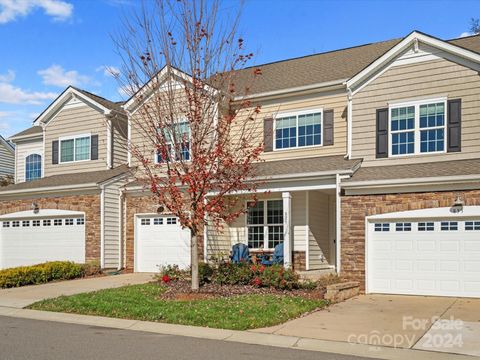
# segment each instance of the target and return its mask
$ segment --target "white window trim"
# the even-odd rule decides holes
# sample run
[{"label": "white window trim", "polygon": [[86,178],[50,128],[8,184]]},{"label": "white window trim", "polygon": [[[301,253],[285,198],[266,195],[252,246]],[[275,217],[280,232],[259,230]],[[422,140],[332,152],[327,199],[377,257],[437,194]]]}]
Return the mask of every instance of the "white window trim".
[{"label": "white window trim", "polygon": [[[189,126],[189,139],[188,137],[189,143],[189,155],[190,155],[188,160],[182,160],[184,161],[188,161],[188,162],[192,160],[191,146],[192,140],[191,128],[190,127],[189,121],[183,120],[176,123],[180,125],[180,124],[187,123]],[[170,145],[171,149],[171,154],[170,154],[172,158],[169,162],[177,162],[181,160],[176,160],[176,155],[174,146],[173,142],[169,141],[171,142],[166,142],[166,146]],[[156,148],[154,151],[154,163],[157,164],[165,164],[165,162],[159,162],[158,159],[158,154]]]},{"label": "white window trim", "polygon": [[[312,109],[293,112],[283,113],[276,114],[273,120],[273,151],[287,151],[292,150],[313,148],[318,147],[322,147],[324,139],[323,134],[324,117],[323,108],[318,108],[316,109]],[[314,113],[321,113],[321,118],[320,127],[321,133],[320,140],[320,144],[304,146],[298,146],[298,139],[299,135],[298,126],[298,116],[303,115],[311,114]],[[276,127],[277,119],[288,117],[293,117],[294,115],[296,118],[296,147],[280,148],[277,149],[276,144]]]},{"label": "white window trim", "polygon": [[268,248],[268,226],[284,226],[284,224],[268,224],[267,220],[268,218],[268,212],[267,205],[268,201],[283,201],[283,198],[274,197],[276,198],[271,198],[267,199],[257,200],[257,202],[264,202],[264,224],[248,224],[248,203],[255,201],[252,199],[245,201],[245,209],[247,210],[245,213],[245,229],[246,243],[248,247],[248,227],[263,227],[264,243],[263,248],[249,248],[250,251],[273,251],[275,248]]},{"label": "white window trim", "polygon": [[[59,137],[58,142],[59,142],[58,151],[58,164],[64,164],[75,163],[91,161],[91,140],[92,136],[90,132],[89,134],[84,134],[71,136]],[[82,138],[86,138],[87,136],[90,140],[90,144],[89,157],[88,159],[80,160],[76,160],[76,140]],[[69,140],[74,140],[74,144],[73,151],[74,160],[70,161],[62,161],[61,154],[61,145],[62,141],[66,141]]]},{"label": "white window trim", "polygon": [[[43,154],[37,151],[35,152],[36,151],[25,154],[24,159],[24,177],[25,181],[29,181],[27,179],[27,165],[26,161],[29,156],[34,155],[39,155],[41,158],[41,165],[40,178],[37,178],[40,179],[44,177],[44,161]],[[37,179],[33,179],[36,180],[38,180]]]},{"label": "white window trim", "polygon": [[[418,100],[406,102],[389,103],[388,112],[388,133],[389,139],[388,150],[389,158],[407,157],[412,156],[442,154],[447,153],[447,123],[448,119],[447,98],[443,97],[441,98],[435,98]],[[420,106],[435,103],[443,102],[445,111],[444,118],[444,151],[425,152],[421,152],[421,139],[420,132],[425,130],[436,129],[441,129],[438,126],[434,127],[420,128]],[[415,108],[414,129],[414,152],[405,154],[392,154],[393,136],[394,133],[411,132],[412,130],[391,131],[391,113],[392,109],[408,107],[412,106]]]}]

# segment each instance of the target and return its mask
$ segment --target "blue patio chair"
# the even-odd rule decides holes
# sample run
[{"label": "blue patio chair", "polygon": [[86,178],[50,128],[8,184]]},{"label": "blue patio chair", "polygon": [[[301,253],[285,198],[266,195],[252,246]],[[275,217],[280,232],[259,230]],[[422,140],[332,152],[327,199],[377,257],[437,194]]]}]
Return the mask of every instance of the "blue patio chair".
[{"label": "blue patio chair", "polygon": [[275,246],[274,253],[273,252],[272,260],[270,260],[265,257],[262,259],[261,264],[264,265],[268,266],[275,265],[283,265],[284,261],[284,247],[283,242]]},{"label": "blue patio chair", "polygon": [[250,262],[250,258],[248,246],[242,243],[238,243],[234,245],[233,244],[231,256],[230,257],[233,263],[237,264],[240,263],[246,262]]}]

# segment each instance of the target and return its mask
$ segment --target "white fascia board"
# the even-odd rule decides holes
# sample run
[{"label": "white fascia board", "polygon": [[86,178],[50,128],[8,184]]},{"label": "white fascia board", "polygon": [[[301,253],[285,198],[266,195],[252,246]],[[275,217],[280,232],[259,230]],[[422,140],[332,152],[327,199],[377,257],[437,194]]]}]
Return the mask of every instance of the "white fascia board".
[{"label": "white fascia board", "polygon": [[[32,210],[23,211],[14,213],[7,214],[0,216],[0,219],[11,219],[34,218],[39,218],[39,217],[43,218],[47,217],[68,216],[82,216],[86,215],[82,212],[66,210],[48,209],[43,210],[40,206],[39,212],[36,213]],[[35,200],[31,201],[35,203]]]},{"label": "white fascia board", "polygon": [[344,87],[345,82],[349,79],[340,79],[326,82],[313,84],[309,85],[294,87],[278,90],[252,94],[245,96],[238,96],[233,99],[236,101],[256,98],[260,98],[274,96],[286,94],[297,92],[312,90],[316,89],[327,88],[340,85]]},{"label": "white fascia board", "polygon": [[442,219],[449,218],[476,218],[480,217],[480,206],[464,206],[463,211],[456,213],[451,211],[451,207],[434,208],[415,210],[404,211],[398,212],[375,215],[367,216],[367,221],[389,220],[392,219],[434,219],[438,218]]},{"label": "white fascia board", "polygon": [[15,142],[25,140],[42,140],[43,138],[43,132],[41,133],[27,135],[10,137],[9,140],[15,143]]},{"label": "white fascia board", "polygon": [[70,86],[54,101],[54,102],[50,104],[44,112],[35,120],[33,124],[34,126],[44,122],[45,119],[53,112],[62,106],[69,96],[73,94],[77,97],[93,105],[98,108],[106,115],[110,114],[111,110],[87,96],[78,91]]},{"label": "white fascia board", "polygon": [[59,186],[45,187],[28,189],[0,191],[0,199],[4,196],[13,195],[36,194],[43,194],[47,192],[51,193],[52,192],[62,192],[76,190],[86,190],[99,189],[99,186],[95,183],[91,183],[89,184],[72,185],[64,186]]},{"label": "white fascia board", "polygon": [[427,185],[433,185],[445,183],[449,183],[450,184],[454,182],[459,183],[471,182],[480,181],[480,174],[476,175],[451,176],[437,177],[416,178],[396,179],[377,180],[365,181],[354,181],[341,184],[341,187],[350,189],[357,188],[365,188],[388,187],[400,185],[420,185],[418,184]]},{"label": "white fascia board", "polygon": [[368,77],[384,64],[390,61],[406,49],[417,41],[419,41],[436,48],[452,53],[469,60],[480,63],[480,55],[474,52],[449,43],[445,41],[414,31],[400,42],[360,72],[345,83],[348,88],[350,88]]}]

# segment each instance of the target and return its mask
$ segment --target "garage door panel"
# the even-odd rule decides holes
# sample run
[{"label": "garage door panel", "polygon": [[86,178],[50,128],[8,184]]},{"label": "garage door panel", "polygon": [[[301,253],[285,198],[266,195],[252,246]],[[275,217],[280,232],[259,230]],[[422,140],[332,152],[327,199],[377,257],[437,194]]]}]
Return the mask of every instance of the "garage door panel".
[{"label": "garage door panel", "polygon": [[[428,221],[428,226],[413,219],[405,223],[400,220],[389,219],[380,226],[375,227],[375,223],[368,223],[367,228],[368,235],[367,252],[367,291],[382,293],[399,294],[480,297],[480,226],[474,231],[469,231],[465,221],[435,220]],[[382,231],[374,231],[381,227]]]},{"label": "garage door panel", "polygon": [[135,240],[136,244],[135,270],[139,272],[158,272],[162,266],[171,265],[176,265],[184,269],[190,267],[190,231],[186,229],[182,229],[175,217],[169,216],[138,216],[136,222]]}]

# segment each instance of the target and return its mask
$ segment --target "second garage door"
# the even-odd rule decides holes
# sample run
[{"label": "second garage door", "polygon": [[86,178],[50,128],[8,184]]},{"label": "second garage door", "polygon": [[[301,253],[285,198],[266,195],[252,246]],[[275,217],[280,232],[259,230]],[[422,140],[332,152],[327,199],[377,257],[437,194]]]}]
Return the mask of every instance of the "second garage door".
[{"label": "second garage door", "polygon": [[190,231],[187,229],[182,229],[176,217],[170,216],[137,216],[136,223],[135,270],[138,272],[158,272],[161,266],[170,265],[177,265],[184,270],[190,266]]},{"label": "second garage door", "polygon": [[423,295],[474,297],[480,297],[480,218],[451,218],[419,219],[411,218],[398,220],[388,218],[383,220],[376,219],[367,224],[368,237],[367,242],[367,292],[376,293]]}]

